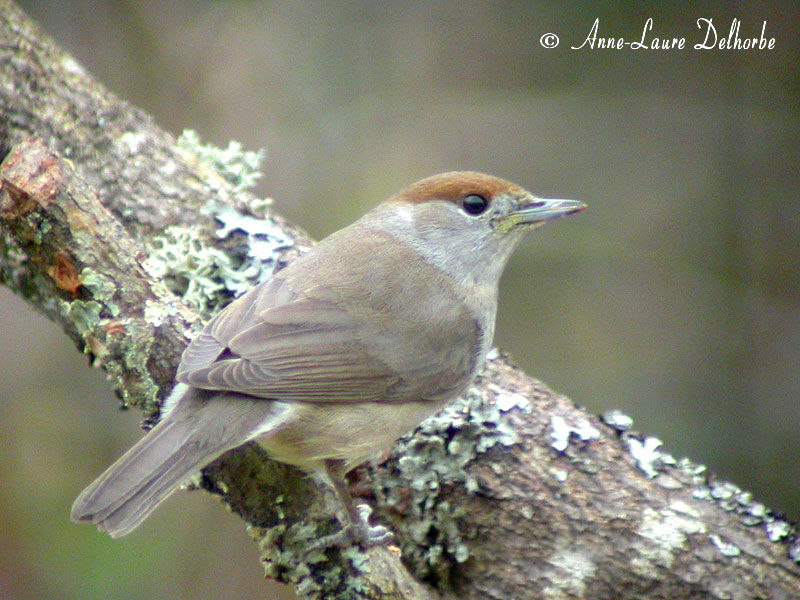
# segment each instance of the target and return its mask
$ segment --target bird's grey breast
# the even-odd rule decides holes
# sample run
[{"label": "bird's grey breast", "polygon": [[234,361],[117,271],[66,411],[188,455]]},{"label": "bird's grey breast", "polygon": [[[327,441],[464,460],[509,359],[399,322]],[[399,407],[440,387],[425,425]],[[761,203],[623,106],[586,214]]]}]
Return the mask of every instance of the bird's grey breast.
[{"label": "bird's grey breast", "polygon": [[[304,293],[342,305],[359,324],[357,331],[360,344],[368,354],[383,362],[398,376],[398,380],[388,391],[384,401],[397,401],[450,399],[463,391],[474,375],[490,346],[494,328],[495,294],[486,299],[481,291],[466,288],[464,282],[453,277],[425,259],[418,250],[386,231],[357,223],[324,241],[325,250],[314,257],[315,273],[336,272],[336,277],[306,289]],[[288,279],[290,288],[298,285]]]}]

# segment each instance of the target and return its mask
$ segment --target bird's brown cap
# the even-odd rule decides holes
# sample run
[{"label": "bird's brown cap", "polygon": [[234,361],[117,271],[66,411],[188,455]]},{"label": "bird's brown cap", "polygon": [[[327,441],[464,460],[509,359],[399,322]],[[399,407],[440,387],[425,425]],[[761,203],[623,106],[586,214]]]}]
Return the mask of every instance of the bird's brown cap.
[{"label": "bird's brown cap", "polygon": [[452,202],[457,204],[467,195],[476,194],[490,200],[496,195],[500,193],[523,196],[530,195],[526,190],[506,180],[482,173],[469,171],[454,171],[434,175],[416,182],[408,186],[388,199],[388,201],[419,203],[435,199]]}]

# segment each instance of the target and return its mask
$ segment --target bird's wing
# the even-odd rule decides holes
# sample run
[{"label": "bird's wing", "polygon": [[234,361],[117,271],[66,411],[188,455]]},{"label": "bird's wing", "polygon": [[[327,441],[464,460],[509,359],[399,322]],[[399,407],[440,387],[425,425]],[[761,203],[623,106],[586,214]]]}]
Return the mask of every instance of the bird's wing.
[{"label": "bird's wing", "polygon": [[332,302],[302,295],[293,296],[279,278],[263,287],[252,290],[233,303],[211,321],[185,351],[178,369],[177,381],[199,388],[239,392],[258,397],[317,402],[329,401],[344,402],[380,401],[386,398],[388,391],[400,378],[381,361],[368,354],[359,340],[361,328],[351,316]]}]

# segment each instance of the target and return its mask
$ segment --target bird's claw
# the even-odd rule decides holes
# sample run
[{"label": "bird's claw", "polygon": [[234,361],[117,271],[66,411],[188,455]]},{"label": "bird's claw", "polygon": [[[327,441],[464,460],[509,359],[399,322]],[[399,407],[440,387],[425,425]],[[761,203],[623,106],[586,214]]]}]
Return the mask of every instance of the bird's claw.
[{"label": "bird's claw", "polygon": [[309,553],[335,547],[345,549],[354,542],[360,543],[366,548],[386,544],[393,539],[393,534],[388,528],[382,525],[369,526],[369,518],[372,512],[372,508],[366,504],[360,504],[354,508],[358,519],[354,521],[350,520],[340,531],[319,538],[309,545]]},{"label": "bird's claw", "polygon": [[393,536],[392,532],[386,527],[382,525],[369,526],[369,518],[372,512],[372,508],[366,504],[361,504],[356,506],[356,511],[358,515],[358,522],[352,524],[356,534],[360,541],[368,547],[373,546],[386,544],[392,540]]}]

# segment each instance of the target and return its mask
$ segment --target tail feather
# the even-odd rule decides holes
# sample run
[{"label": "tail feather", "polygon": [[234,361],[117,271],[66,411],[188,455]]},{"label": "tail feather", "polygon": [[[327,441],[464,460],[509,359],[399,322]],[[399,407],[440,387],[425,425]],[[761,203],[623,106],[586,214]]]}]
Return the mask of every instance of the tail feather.
[{"label": "tail feather", "polygon": [[189,388],[166,418],[155,427],[79,495],[72,508],[72,520],[93,522],[113,537],[125,535],[137,526],[163,501],[191,475],[229,450],[270,429],[272,422],[278,423],[286,407],[282,403],[250,397],[209,392]]}]

